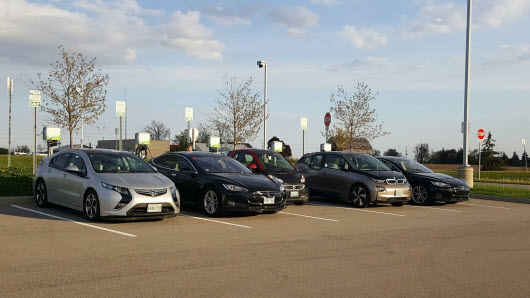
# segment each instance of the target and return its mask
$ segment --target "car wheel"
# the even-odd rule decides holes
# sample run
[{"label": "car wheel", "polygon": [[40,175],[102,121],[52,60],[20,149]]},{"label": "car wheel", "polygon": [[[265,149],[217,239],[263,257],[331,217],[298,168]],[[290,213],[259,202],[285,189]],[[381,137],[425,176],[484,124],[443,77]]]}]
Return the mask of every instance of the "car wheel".
[{"label": "car wheel", "polygon": [[403,205],[403,203],[401,202],[394,202],[390,204],[393,206],[398,207],[404,206]]},{"label": "car wheel", "polygon": [[303,205],[307,202],[303,201],[295,201],[294,204],[296,205],[300,205],[298,206]]},{"label": "car wheel", "polygon": [[278,213],[278,210],[274,210],[270,211],[263,211],[263,214],[274,214]]},{"label": "car wheel", "polygon": [[98,197],[95,191],[91,190],[86,193],[83,206],[85,216],[91,221],[95,221],[99,220],[100,216],[100,206]]},{"label": "car wheel", "polygon": [[369,205],[370,201],[370,195],[368,191],[365,186],[359,185],[357,185],[352,188],[352,192],[351,194],[353,206],[357,208],[364,208]]},{"label": "car wheel", "polygon": [[430,205],[431,201],[430,200],[430,196],[428,190],[423,186],[421,185],[420,185],[413,187],[411,200],[413,204],[418,205]]},{"label": "car wheel", "polygon": [[38,207],[43,208],[48,207],[49,205],[47,198],[47,190],[44,181],[40,180],[36,183],[35,194],[36,203]]},{"label": "car wheel", "polygon": [[212,189],[208,189],[205,193],[203,199],[203,204],[204,210],[206,214],[207,215],[211,217],[218,217],[222,216],[221,205],[221,197],[216,191]]}]

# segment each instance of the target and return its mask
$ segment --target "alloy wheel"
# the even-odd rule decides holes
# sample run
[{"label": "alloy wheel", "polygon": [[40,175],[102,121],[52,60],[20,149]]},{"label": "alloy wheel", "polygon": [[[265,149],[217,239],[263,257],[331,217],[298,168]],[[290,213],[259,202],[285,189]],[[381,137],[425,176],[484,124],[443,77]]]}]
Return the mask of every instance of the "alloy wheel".
[{"label": "alloy wheel", "polygon": [[46,196],[47,194],[45,186],[43,182],[39,182],[36,188],[36,198],[37,204],[38,206],[42,206],[46,205],[47,200]]},{"label": "alloy wheel", "polygon": [[368,198],[366,191],[363,187],[355,187],[352,192],[352,201],[355,206],[360,207],[365,205]]},{"label": "alloy wheel", "polygon": [[93,193],[89,193],[91,194],[88,194],[85,204],[85,211],[88,217],[92,219],[96,217],[97,216],[98,206],[98,201],[96,197]]},{"label": "alloy wheel", "polygon": [[206,192],[204,199],[204,207],[207,213],[211,215],[212,215],[217,211],[218,205],[218,201],[217,194],[212,190],[210,190]]},{"label": "alloy wheel", "polygon": [[424,186],[417,186],[413,188],[412,193],[412,199],[414,203],[419,204],[425,204],[425,201],[426,203],[428,197],[428,193]]}]

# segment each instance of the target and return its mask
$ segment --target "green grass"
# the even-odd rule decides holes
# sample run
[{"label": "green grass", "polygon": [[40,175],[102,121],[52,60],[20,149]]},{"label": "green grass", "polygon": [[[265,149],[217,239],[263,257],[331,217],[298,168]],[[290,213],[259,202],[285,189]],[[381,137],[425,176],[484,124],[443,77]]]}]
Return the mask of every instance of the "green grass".
[{"label": "green grass", "polygon": [[530,199],[530,190],[510,187],[495,186],[485,185],[476,185],[472,188],[471,193],[478,194],[483,194],[487,195],[500,196],[513,197]]},{"label": "green grass", "polygon": [[[7,155],[0,155],[0,196],[12,196],[31,195],[32,193],[31,185],[33,175],[32,170],[32,156],[11,156],[11,167],[7,169]],[[37,156],[37,164],[44,157],[42,156]]]},{"label": "green grass", "polygon": [[[481,171],[481,180],[478,179],[478,171],[474,171],[474,181],[477,182],[506,183],[504,184],[521,184],[530,185],[530,172],[522,171]],[[457,176],[457,171],[439,171],[439,172],[455,177]]]}]

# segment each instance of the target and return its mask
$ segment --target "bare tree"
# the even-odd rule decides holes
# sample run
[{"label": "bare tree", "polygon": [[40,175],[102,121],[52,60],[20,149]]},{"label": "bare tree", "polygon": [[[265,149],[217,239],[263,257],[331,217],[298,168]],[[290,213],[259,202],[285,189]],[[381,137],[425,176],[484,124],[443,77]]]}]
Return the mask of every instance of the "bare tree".
[{"label": "bare tree", "polygon": [[100,74],[101,70],[96,68],[95,62],[97,58],[89,58],[78,52],[69,52],[62,46],[57,47],[61,53],[61,58],[50,64],[51,68],[46,79],[41,78],[40,73],[37,80],[29,79],[28,82],[31,87],[42,91],[44,100],[41,109],[50,114],[52,122],[62,128],[66,127],[68,129],[70,138],[70,147],[73,147],[73,132],[78,129],[82,119],[86,125],[94,124],[98,118],[106,109],[106,98],[107,92],[105,88],[109,81],[108,74]]},{"label": "bare tree", "polygon": [[377,115],[374,109],[371,108],[370,103],[375,100],[378,93],[373,94],[367,84],[360,82],[354,87],[354,94],[350,96],[343,86],[339,85],[336,93],[331,95],[330,101],[333,105],[330,109],[337,121],[329,135],[334,137],[337,148],[345,149],[354,147],[356,138],[364,138],[371,140],[389,134],[388,132],[384,132],[382,128],[383,122],[377,124]]},{"label": "bare tree", "polygon": [[153,120],[149,125],[147,125],[142,129],[146,132],[150,134],[150,138],[153,140],[165,140],[169,138],[170,136],[170,130],[164,123],[157,121]]},{"label": "bare tree", "polygon": [[255,139],[260,129],[263,118],[263,103],[259,100],[259,95],[251,90],[252,82],[252,78],[242,82],[237,80],[235,77],[229,78],[225,76],[224,90],[219,91],[219,96],[216,100],[216,107],[213,112],[208,118],[213,131],[218,132],[220,137],[227,136],[225,137],[233,143],[235,150],[236,144]]},{"label": "bare tree", "polygon": [[431,158],[430,153],[429,145],[426,143],[420,143],[416,145],[413,151],[415,155],[415,159],[420,163],[425,163],[429,162],[430,158]]}]

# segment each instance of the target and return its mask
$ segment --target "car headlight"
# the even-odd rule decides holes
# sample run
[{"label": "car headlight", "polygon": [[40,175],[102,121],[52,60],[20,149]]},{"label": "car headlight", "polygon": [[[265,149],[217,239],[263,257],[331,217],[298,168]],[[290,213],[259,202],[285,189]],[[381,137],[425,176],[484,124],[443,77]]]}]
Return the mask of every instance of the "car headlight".
[{"label": "car headlight", "polygon": [[452,186],[450,185],[449,184],[437,181],[429,181],[434,185],[440,187],[442,187],[447,188]]},{"label": "car headlight", "polygon": [[304,176],[302,175],[301,179],[301,183],[305,183],[306,180]]},{"label": "car headlight", "polygon": [[115,191],[123,195],[127,195],[130,196],[130,193],[128,189],[126,188],[121,187],[112,185],[104,182],[102,182],[102,187],[107,189]]},{"label": "car headlight", "polygon": [[272,175],[268,175],[267,177],[271,179],[276,181],[277,182],[281,184],[285,183],[284,182],[283,180],[276,177]]},{"label": "car headlight", "polygon": [[236,192],[244,192],[249,190],[245,188],[240,186],[228,184],[223,184],[223,187],[228,190]]},{"label": "car headlight", "polygon": [[284,192],[285,190],[284,185],[282,184],[280,184],[280,192]]},{"label": "car headlight", "polygon": [[369,177],[369,179],[375,183],[385,183],[385,180],[381,179],[380,179]]}]

